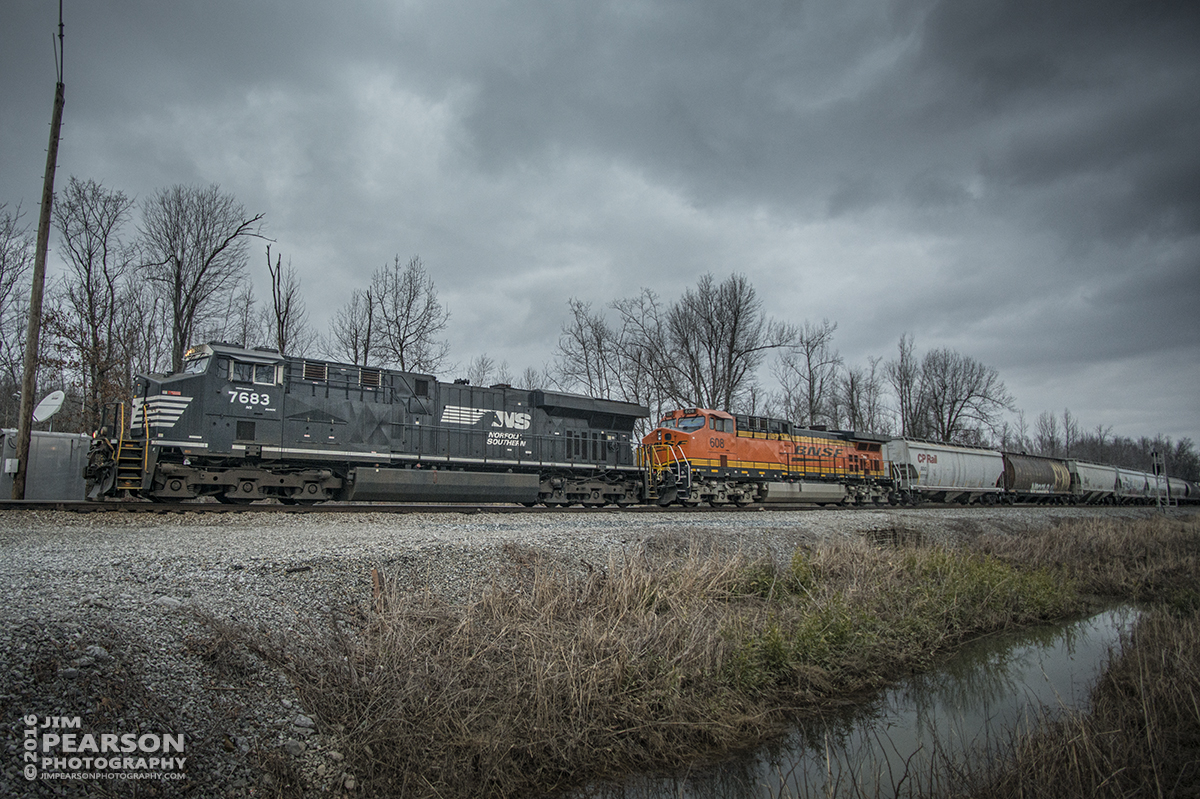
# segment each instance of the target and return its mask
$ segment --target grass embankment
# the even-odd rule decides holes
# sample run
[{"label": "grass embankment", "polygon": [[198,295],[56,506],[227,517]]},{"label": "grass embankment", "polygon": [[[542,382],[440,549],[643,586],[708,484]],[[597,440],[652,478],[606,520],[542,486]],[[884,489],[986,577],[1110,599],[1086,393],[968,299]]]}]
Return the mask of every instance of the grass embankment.
[{"label": "grass embankment", "polygon": [[397,595],[364,630],[310,637],[285,662],[310,712],[345,729],[344,752],[359,784],[382,794],[447,797],[530,796],[569,786],[588,776],[677,764],[753,741],[775,730],[789,709],[815,706],[830,697],[880,685],[898,675],[925,668],[943,651],[972,635],[1070,614],[1081,606],[1072,585],[1047,569],[1021,570],[992,555],[962,550],[882,548],[861,541],[797,552],[789,563],[776,566],[715,553],[668,561],[635,558],[574,580],[529,552],[524,566],[471,603],[452,607],[426,595]]},{"label": "grass embankment", "polygon": [[339,748],[365,794],[416,797],[530,797],[576,785],[580,780],[648,768],[665,768],[746,744],[773,732],[791,711],[807,709],[922,669],[967,638],[1005,628],[1068,616],[1085,608],[1091,593],[1141,598],[1172,597],[1185,606],[1195,585],[1197,525],[1065,526],[1037,536],[985,538],[959,549],[843,543],[797,551],[788,564],[765,564],[717,553],[697,553],[676,560],[635,558],[574,579],[531,552],[515,553],[513,571],[475,601],[453,606],[426,595],[397,595],[364,627],[352,630],[337,626],[282,645],[247,636],[251,647],[288,669],[309,711],[344,733]]}]

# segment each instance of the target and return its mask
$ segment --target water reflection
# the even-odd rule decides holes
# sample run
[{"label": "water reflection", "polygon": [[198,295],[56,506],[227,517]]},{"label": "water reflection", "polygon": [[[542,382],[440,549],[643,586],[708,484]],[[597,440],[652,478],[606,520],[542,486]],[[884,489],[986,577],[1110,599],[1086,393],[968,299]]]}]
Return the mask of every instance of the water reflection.
[{"label": "water reflection", "polygon": [[574,796],[603,799],[742,799],[746,797],[823,796],[850,790],[867,796],[891,796],[905,773],[927,773],[934,751],[953,753],[984,745],[1036,721],[1040,708],[1086,708],[1090,686],[1103,668],[1109,652],[1118,648],[1121,634],[1133,625],[1139,612],[1125,606],[1068,624],[993,636],[971,643],[942,668],[910,679],[843,713],[802,722],[785,737],[759,750],[713,768],[681,774],[634,777],[622,783],[591,786]]}]

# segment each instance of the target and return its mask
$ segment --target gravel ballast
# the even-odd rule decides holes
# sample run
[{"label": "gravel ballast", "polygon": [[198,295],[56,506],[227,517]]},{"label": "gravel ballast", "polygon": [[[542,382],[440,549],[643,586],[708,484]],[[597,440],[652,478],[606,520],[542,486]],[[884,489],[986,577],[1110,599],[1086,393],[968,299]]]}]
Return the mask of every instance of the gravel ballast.
[{"label": "gravel ballast", "polygon": [[[303,774],[316,796],[352,792],[355,781],[340,765],[339,732],[305,712],[281,671],[245,652],[232,656],[203,616],[294,637],[335,616],[365,616],[372,611],[372,569],[399,590],[430,591],[456,601],[478,593],[518,552],[531,550],[573,569],[603,568],[611,559],[699,546],[786,560],[795,547],[829,537],[886,537],[901,532],[947,543],[988,532],[1032,531],[1067,519],[1105,514],[1144,518],[1151,510],[964,508],[927,511],[890,509],[740,513],[336,514],[155,514],[0,511],[0,584],[6,588],[0,610],[0,697],[9,734],[0,783],[0,796],[77,795],[136,795],[256,796],[291,773]],[[35,780],[26,780],[26,741],[48,733],[86,735],[184,735],[183,753],[134,752],[132,757],[186,757],[179,779],[118,780],[107,768],[94,780],[44,780],[48,773],[89,770],[43,765],[37,752]],[[80,719],[79,729],[55,730],[53,718]],[[80,759],[98,754],[81,747]]]}]

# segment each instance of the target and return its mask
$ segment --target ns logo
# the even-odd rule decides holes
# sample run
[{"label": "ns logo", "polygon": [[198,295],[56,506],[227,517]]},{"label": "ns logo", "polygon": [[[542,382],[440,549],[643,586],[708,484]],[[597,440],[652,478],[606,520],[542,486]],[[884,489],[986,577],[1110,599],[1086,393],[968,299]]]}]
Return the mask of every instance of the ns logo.
[{"label": "ns logo", "polygon": [[517,412],[495,411],[495,418],[492,423],[492,428],[508,428],[518,430],[525,430],[529,428],[531,424],[531,418],[530,414],[522,412]]}]

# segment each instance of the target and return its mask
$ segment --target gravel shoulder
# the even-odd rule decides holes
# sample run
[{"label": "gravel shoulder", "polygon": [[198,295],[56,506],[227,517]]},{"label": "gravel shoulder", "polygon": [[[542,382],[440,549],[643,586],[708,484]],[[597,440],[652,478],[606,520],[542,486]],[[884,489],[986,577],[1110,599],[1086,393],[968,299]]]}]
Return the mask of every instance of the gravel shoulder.
[{"label": "gravel shoulder", "polygon": [[0,796],[130,795],[130,782],[112,779],[29,781],[22,775],[26,716],[81,718],[81,733],[184,734],[186,741],[185,779],[138,782],[138,795],[261,796],[264,774],[281,780],[292,770],[304,774],[318,795],[353,785],[340,770],[339,732],[306,715],[282,673],[246,653],[233,657],[197,614],[296,636],[336,615],[370,613],[373,568],[400,590],[431,591],[457,601],[478,592],[519,553],[532,550],[574,569],[603,568],[610,560],[653,552],[683,552],[695,546],[786,560],[797,546],[833,537],[914,537],[949,543],[989,532],[1014,533],[1040,529],[1067,519],[1102,515],[1145,517],[1151,509],[964,509],[928,510],[889,509],[744,513],[638,514],[385,514],[339,515],[63,513],[12,511],[0,512],[0,584],[5,588],[0,610],[0,702],[10,734],[0,779]]}]

